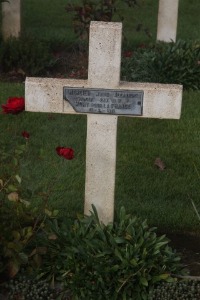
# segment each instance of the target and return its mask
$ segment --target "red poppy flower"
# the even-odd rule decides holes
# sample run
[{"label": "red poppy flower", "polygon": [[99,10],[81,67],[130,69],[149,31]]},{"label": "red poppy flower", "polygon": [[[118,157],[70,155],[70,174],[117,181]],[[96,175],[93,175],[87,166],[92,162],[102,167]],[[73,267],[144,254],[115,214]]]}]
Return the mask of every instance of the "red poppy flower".
[{"label": "red poppy flower", "polygon": [[64,158],[68,160],[72,160],[74,157],[74,150],[72,148],[58,147],[57,146],[56,151],[59,156],[63,156]]},{"label": "red poppy flower", "polygon": [[9,99],[8,97],[7,103],[2,105],[3,113],[8,114],[17,114],[23,111],[24,111],[25,107],[25,99],[22,97],[10,97]]},{"label": "red poppy flower", "polygon": [[22,135],[25,139],[29,139],[30,135],[27,131],[23,131],[22,134]]}]

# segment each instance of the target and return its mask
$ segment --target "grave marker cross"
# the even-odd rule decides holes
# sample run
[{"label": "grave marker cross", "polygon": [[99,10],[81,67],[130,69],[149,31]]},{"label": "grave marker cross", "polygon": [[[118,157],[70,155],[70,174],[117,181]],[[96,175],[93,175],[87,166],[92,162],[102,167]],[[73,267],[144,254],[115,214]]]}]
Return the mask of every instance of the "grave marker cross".
[{"label": "grave marker cross", "polygon": [[[180,118],[182,93],[182,86],[178,85],[168,85],[124,82],[120,82],[121,46],[122,27],[121,23],[91,22],[90,28],[89,57],[88,80],[59,79],[43,78],[27,78],[25,88],[26,110],[34,112],[50,112],[70,114],[75,114],[77,113],[69,102],[64,99],[67,90],[69,94],[80,94],[75,102],[77,105],[88,106],[89,112],[87,116],[86,168],[85,199],[85,203],[84,214],[89,214],[92,204],[94,204],[98,212],[100,220],[106,223],[113,221],[114,209],[115,174],[116,160],[116,146],[118,110],[118,106],[122,107],[120,114],[127,115],[126,111],[120,103],[131,104],[129,97],[135,97],[139,93],[143,94],[143,101],[138,101],[140,117],[151,118],[170,118],[175,119]],[[89,97],[92,93],[102,94],[105,97],[98,97],[98,103],[95,97]],[[107,114],[102,108],[108,108],[109,113],[112,106],[111,114]],[[113,104],[109,97],[112,93],[117,96],[113,98]],[[102,101],[108,102],[106,107],[104,104],[98,104]],[[128,112],[128,117],[135,116]],[[122,95],[126,95],[125,101]],[[96,113],[91,113],[92,109]],[[97,112],[96,107],[99,108]]]},{"label": "grave marker cross", "polygon": [[171,42],[176,42],[177,25],[178,21],[178,14],[179,0],[159,0],[158,22],[157,25],[157,39],[158,41]]},{"label": "grave marker cross", "polygon": [[5,40],[11,37],[16,37],[17,39],[20,35],[21,27],[21,0],[8,0],[10,1],[3,2],[2,5],[2,32],[4,40]]}]

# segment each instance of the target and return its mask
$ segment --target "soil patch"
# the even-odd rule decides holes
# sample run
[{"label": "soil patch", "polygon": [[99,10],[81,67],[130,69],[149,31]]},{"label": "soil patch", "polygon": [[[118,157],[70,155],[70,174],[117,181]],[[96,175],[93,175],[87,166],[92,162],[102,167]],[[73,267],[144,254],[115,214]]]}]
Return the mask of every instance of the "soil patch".
[{"label": "soil patch", "polygon": [[76,49],[72,51],[66,51],[62,50],[54,51],[52,54],[54,58],[55,62],[51,68],[47,68],[45,72],[39,75],[35,76],[31,74],[27,74],[25,70],[13,68],[13,69],[6,73],[0,71],[0,81],[15,83],[18,82],[24,82],[26,77],[43,77],[56,78],[87,79],[88,69],[88,52],[84,50],[81,51]]},{"label": "soil patch", "polygon": [[190,271],[190,275],[195,276],[200,276],[200,236],[196,235],[192,233],[173,233],[167,232],[166,235],[170,240],[170,245],[173,249],[177,249],[178,254],[179,252],[182,259],[182,261],[189,270]]}]

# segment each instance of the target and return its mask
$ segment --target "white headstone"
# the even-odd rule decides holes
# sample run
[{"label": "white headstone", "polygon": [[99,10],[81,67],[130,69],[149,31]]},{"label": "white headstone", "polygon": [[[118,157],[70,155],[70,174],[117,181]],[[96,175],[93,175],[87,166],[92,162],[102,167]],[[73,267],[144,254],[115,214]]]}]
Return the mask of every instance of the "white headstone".
[{"label": "white headstone", "polygon": [[70,114],[87,113],[86,168],[85,201],[85,206],[84,211],[86,215],[92,210],[91,204],[94,204],[98,212],[100,220],[106,223],[113,221],[114,213],[114,202],[115,180],[116,155],[117,120],[119,115],[130,117],[157,118],[176,119],[180,118],[182,95],[182,85],[176,85],[124,82],[120,82],[121,47],[122,27],[121,23],[91,22],[90,31],[89,54],[89,63],[88,80],[59,79],[45,78],[27,78],[25,85],[26,110],[34,112],[49,112]]},{"label": "white headstone", "polygon": [[157,40],[160,41],[169,42],[176,41],[177,24],[178,18],[178,12],[179,0],[159,0],[158,22],[157,27]]},{"label": "white headstone", "polygon": [[5,40],[11,37],[15,37],[18,38],[20,34],[21,28],[21,0],[10,0],[7,2],[3,2],[2,5],[2,32],[4,40]]}]

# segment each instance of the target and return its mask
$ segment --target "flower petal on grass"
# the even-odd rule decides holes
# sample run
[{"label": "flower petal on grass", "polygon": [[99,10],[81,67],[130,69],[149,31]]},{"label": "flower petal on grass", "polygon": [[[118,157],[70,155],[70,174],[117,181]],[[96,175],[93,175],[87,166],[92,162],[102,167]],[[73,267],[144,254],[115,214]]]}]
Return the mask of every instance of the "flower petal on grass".
[{"label": "flower petal on grass", "polygon": [[17,114],[23,111],[24,111],[25,107],[25,99],[22,97],[9,97],[6,104],[2,104],[1,106],[3,111],[2,112],[2,113],[7,114]]},{"label": "flower petal on grass", "polygon": [[68,160],[72,160],[74,157],[74,150],[71,148],[59,147],[59,145],[56,149],[56,151],[58,155],[63,157]]},{"label": "flower petal on grass", "polygon": [[30,135],[27,131],[23,131],[22,134],[22,135],[25,139],[29,139]]}]

